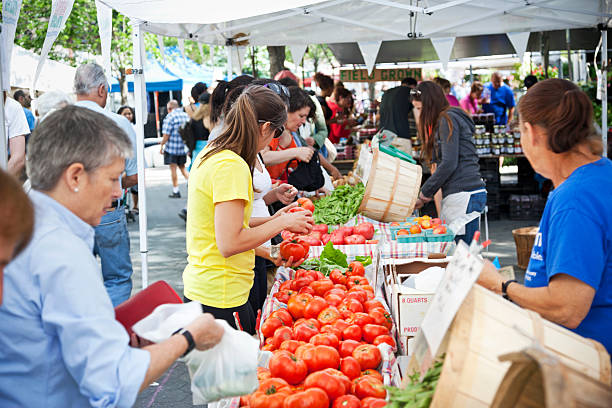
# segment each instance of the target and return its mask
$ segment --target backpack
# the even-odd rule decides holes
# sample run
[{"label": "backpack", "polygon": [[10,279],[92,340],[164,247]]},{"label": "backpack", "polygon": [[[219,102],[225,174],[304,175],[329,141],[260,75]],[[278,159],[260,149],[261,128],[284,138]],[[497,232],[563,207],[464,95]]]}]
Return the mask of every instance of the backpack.
[{"label": "backpack", "polygon": [[287,163],[286,172],[288,175],[288,184],[292,185],[299,190],[306,191],[315,191],[324,186],[325,181],[319,160],[319,154],[318,150],[315,150],[314,154],[309,162],[305,162],[299,161],[296,170],[291,171],[290,167],[291,162],[296,161],[296,159],[291,160]]},{"label": "backpack", "polygon": [[193,126],[193,119],[189,119],[179,130],[179,133],[185,145],[189,150],[189,152],[193,152],[195,149],[196,140],[195,142],[195,134]]}]

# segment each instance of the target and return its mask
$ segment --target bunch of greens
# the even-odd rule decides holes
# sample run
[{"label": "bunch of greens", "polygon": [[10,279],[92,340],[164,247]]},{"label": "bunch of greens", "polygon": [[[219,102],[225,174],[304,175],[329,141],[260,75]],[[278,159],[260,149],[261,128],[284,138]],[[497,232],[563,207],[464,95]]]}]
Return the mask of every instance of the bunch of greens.
[{"label": "bunch of greens", "polygon": [[364,196],[365,188],[363,184],[360,183],[355,186],[345,185],[340,186],[335,189],[332,194],[315,202],[314,220],[316,224],[339,225],[344,224],[357,214],[358,209]]},{"label": "bunch of greens", "polygon": [[[345,271],[348,267],[347,255],[340,250],[334,248],[332,243],[330,240],[325,246],[319,258],[311,258],[300,265],[300,268],[318,270],[326,276],[334,269],[338,269]],[[371,257],[357,256],[354,260],[361,262],[364,267],[370,265],[372,262]]]},{"label": "bunch of greens", "polygon": [[389,396],[388,408],[429,408],[442,370],[444,356],[440,360],[435,362],[433,366],[427,371],[422,381],[419,380],[420,376],[418,372],[410,376],[411,383],[402,389],[394,387],[387,387]]}]

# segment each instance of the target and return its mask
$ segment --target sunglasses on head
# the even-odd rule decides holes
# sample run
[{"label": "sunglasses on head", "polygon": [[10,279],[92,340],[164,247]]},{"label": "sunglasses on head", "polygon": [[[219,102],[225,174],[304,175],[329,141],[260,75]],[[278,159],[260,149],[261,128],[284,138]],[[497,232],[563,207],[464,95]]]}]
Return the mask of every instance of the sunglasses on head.
[{"label": "sunglasses on head", "polygon": [[[274,128],[274,134],[273,138],[279,138],[283,133],[285,129],[284,126],[280,126],[279,128]],[[263,120],[258,120],[259,123],[270,123],[271,126],[273,126],[271,122]]]},{"label": "sunglasses on head", "polygon": [[266,84],[263,86],[271,90],[280,96],[283,97],[289,98],[290,96],[289,90],[284,85],[272,82]]},{"label": "sunglasses on head", "polygon": [[410,90],[410,94],[413,96],[419,96],[423,93],[421,91],[415,88],[414,88]]}]

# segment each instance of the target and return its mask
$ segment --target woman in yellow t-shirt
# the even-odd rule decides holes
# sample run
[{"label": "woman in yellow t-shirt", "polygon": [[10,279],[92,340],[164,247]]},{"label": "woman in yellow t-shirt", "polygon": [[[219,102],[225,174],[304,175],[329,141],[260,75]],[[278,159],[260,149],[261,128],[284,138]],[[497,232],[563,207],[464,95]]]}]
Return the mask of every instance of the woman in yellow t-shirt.
[{"label": "woman in yellow t-shirt", "polygon": [[186,234],[188,264],[183,273],[185,299],[201,302],[204,311],[226,321],[235,328],[234,313],[238,313],[243,329],[250,333],[255,333],[255,315],[248,301],[249,292],[253,283],[254,249],[270,239],[284,229],[299,233],[309,233],[312,228],[313,220],[309,213],[302,212],[290,213],[282,211],[267,219],[251,219],[253,196],[252,176],[258,152],[268,145],[272,139],[282,134],[287,117],[286,105],[276,93],[262,86],[250,86],[236,101],[225,119],[226,128],[220,136],[207,145],[197,158],[190,174]]}]

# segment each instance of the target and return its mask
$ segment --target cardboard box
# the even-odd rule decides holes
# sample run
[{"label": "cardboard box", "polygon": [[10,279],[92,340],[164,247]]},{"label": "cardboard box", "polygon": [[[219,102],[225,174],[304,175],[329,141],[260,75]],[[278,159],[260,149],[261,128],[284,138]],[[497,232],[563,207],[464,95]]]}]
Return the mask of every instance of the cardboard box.
[{"label": "cardboard box", "polygon": [[[393,260],[385,260],[381,262],[384,275],[384,291],[387,302],[391,309],[393,318],[397,328],[401,343],[402,337],[412,337],[416,335],[422,321],[433,298],[434,293],[401,286],[401,283],[413,274],[417,274],[430,267],[437,266],[445,268],[448,263],[448,258],[437,259],[419,258],[400,261],[396,260],[392,265]],[[406,341],[406,345],[402,354],[408,354],[410,348]]]},{"label": "cardboard box", "polygon": [[411,356],[414,350],[414,337],[412,336],[408,336],[398,335],[399,339],[399,344],[398,351],[401,355],[406,356]]}]

